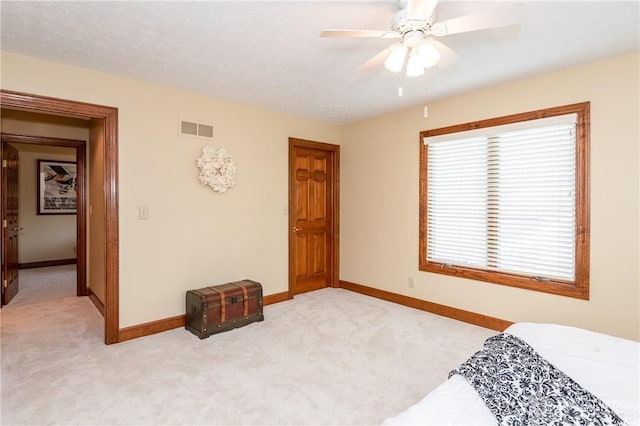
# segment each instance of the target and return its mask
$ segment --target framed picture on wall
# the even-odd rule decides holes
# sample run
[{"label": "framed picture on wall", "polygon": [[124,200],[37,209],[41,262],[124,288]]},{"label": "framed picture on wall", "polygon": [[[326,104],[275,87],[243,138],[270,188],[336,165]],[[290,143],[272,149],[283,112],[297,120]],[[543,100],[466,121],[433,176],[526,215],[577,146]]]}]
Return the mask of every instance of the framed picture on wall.
[{"label": "framed picture on wall", "polygon": [[37,160],[37,168],[38,174],[37,178],[38,186],[38,191],[37,214],[76,214],[77,204],[76,181],[76,163],[74,162],[47,160]]}]

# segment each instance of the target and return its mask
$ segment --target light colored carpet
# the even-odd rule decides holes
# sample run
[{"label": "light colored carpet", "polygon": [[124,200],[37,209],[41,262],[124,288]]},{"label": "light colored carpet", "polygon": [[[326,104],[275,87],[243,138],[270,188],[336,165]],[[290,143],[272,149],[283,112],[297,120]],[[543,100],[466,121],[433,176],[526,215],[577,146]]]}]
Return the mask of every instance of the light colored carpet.
[{"label": "light colored carpet", "polygon": [[264,307],[265,321],[201,340],[182,328],[110,346],[103,345],[103,319],[88,298],[75,298],[74,271],[70,266],[20,271],[21,290],[12,303],[2,309],[2,391],[1,420],[4,425],[43,424],[378,424],[416,402],[446,378],[449,371],[465,360],[495,332],[340,289],[326,289],[297,296],[294,300]]}]

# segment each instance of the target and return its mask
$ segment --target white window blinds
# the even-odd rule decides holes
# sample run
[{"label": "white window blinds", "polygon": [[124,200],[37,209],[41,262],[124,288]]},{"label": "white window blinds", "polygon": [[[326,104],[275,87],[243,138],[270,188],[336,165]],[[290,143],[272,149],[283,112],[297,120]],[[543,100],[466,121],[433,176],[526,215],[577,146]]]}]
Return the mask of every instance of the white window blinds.
[{"label": "white window blinds", "polygon": [[576,114],[548,119],[532,120],[518,126],[508,125],[475,130],[470,133],[425,138],[427,150],[427,261],[501,271],[533,276],[542,281],[547,279],[574,280],[576,181],[575,128]]}]

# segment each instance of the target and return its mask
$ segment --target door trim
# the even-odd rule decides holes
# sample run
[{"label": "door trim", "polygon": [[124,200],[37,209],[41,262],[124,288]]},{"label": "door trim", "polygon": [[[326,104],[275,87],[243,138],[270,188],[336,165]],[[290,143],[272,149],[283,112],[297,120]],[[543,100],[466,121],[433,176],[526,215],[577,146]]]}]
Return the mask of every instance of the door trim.
[{"label": "door trim", "polygon": [[331,176],[331,184],[333,188],[332,200],[333,208],[331,213],[331,217],[333,228],[331,235],[333,240],[332,251],[330,254],[332,266],[330,273],[330,287],[339,288],[339,233],[340,225],[339,221],[340,179],[339,180],[340,172],[339,166],[340,162],[340,146],[331,144],[300,139],[289,137],[289,191],[288,250],[289,259],[288,270],[289,277],[288,282],[288,299],[293,299],[295,290],[294,284],[295,282],[294,257],[295,253],[295,233],[293,229],[295,225],[295,216],[292,209],[295,191],[295,148],[306,148],[319,150],[328,152],[330,156],[330,160],[333,170],[333,176]]},{"label": "door trim", "polygon": [[77,296],[84,296],[88,295],[87,291],[86,274],[86,162],[86,141],[36,136],[32,136],[2,133],[1,140],[3,144],[15,143],[65,147],[75,149],[77,169],[77,185],[76,189],[77,197],[76,228],[76,243],[77,247],[76,256],[77,261],[76,284],[76,292]]},{"label": "door trim", "polygon": [[14,108],[47,114],[69,116],[79,118],[104,120],[104,164],[105,232],[105,324],[104,339],[106,344],[118,343],[119,337],[119,246],[118,223],[119,218],[118,209],[118,109],[113,107],[92,104],[0,89],[0,106],[7,108]]}]

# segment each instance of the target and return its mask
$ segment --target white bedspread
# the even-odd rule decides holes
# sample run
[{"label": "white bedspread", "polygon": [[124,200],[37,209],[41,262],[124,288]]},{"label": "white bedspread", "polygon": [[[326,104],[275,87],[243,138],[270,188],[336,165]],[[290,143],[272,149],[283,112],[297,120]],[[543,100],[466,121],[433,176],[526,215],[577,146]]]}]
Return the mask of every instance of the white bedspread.
[{"label": "white bedspread", "polygon": [[[640,425],[640,343],[576,328],[550,324],[517,323],[504,330],[527,342],[543,357],[609,406],[629,425]],[[454,375],[419,402],[396,416],[385,421],[383,425],[496,425],[496,419],[473,388],[461,375]]]}]

